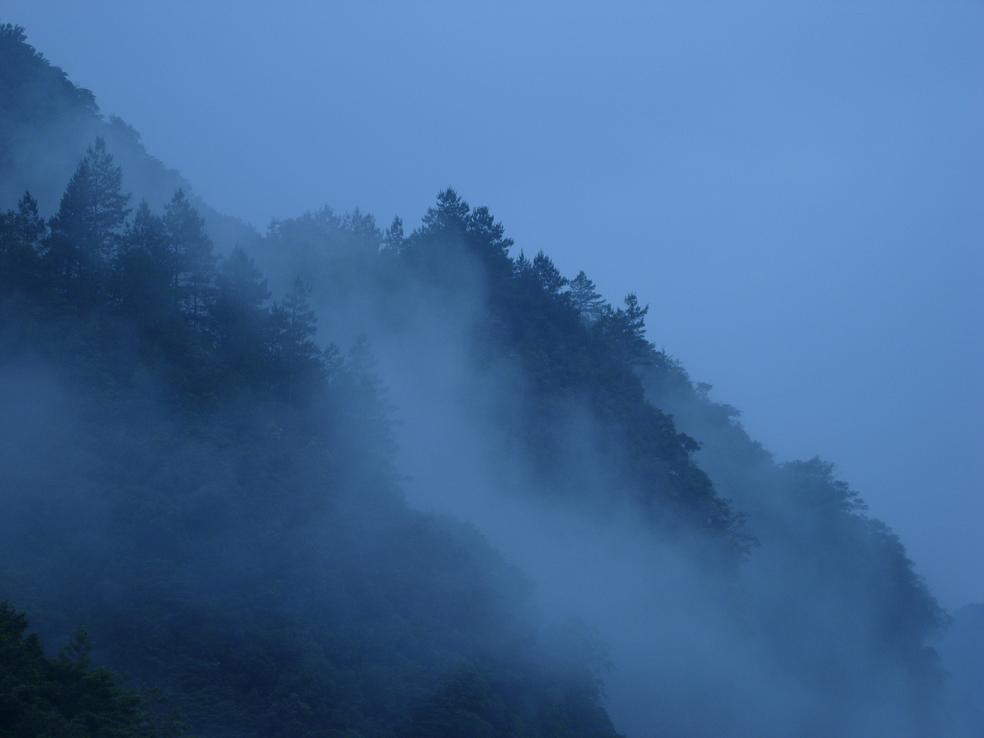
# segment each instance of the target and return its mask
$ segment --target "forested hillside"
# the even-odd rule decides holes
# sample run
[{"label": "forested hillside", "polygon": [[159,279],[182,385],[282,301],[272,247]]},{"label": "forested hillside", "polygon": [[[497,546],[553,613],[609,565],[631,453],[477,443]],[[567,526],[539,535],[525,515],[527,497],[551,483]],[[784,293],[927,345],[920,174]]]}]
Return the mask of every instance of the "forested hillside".
[{"label": "forested hillside", "polygon": [[153,706],[153,694],[139,694],[122,689],[111,673],[91,665],[91,645],[85,630],[77,631],[56,659],[47,658],[36,635],[27,633],[28,625],[26,618],[5,604],[0,603],[0,703],[0,736],[86,736],[91,735],[157,737],[182,735],[180,722],[159,705]]},{"label": "forested hillside", "polygon": [[315,320],[299,290],[271,306],[266,285],[250,259],[239,249],[217,263],[202,221],[179,190],[160,217],[141,205],[130,218],[119,169],[98,141],[84,157],[49,225],[28,196],[3,221],[3,374],[4,444],[3,584],[53,632],[85,622],[107,664],[173,693],[195,731],[213,735],[321,735],[354,730],[367,735],[546,735],[557,729],[580,735],[611,735],[591,660],[577,655],[552,666],[551,643],[525,615],[523,579],[500,562],[476,533],[452,522],[410,512],[400,498],[391,461],[392,440],[368,349],[362,342],[344,354],[314,344]]},{"label": "forested hillside", "polygon": [[[0,597],[28,614],[48,643],[61,644],[81,625],[91,634],[93,662],[116,670],[131,688],[158,688],[193,736],[616,736],[937,736],[947,729],[946,678],[930,645],[946,618],[891,531],[866,514],[860,498],[823,460],[779,464],[744,432],[735,409],[713,401],[675,359],[655,350],[645,324],[647,309],[632,295],[612,306],[583,272],[566,278],[543,251],[522,252],[491,213],[447,189],[409,232],[399,218],[381,229],[371,215],[322,210],[279,222],[231,247],[231,221],[204,210],[179,177],[110,133],[93,100],[28,45],[21,28],[0,27],[0,163],[4,198],[21,193],[0,223]],[[0,680],[0,735],[30,735],[9,696],[36,689],[37,670],[63,669],[22,638],[23,622],[9,609],[3,656],[37,663]],[[73,735],[140,735],[181,730],[153,700],[143,703],[114,685],[105,687],[131,714],[115,734],[76,720]]]},{"label": "forested hillside", "polygon": [[[4,24],[0,29],[0,129],[0,207],[12,208],[27,189],[38,202],[41,212],[48,218],[57,208],[64,186],[87,147],[98,137],[102,138],[113,155],[124,167],[125,189],[156,207],[162,207],[176,189],[192,190],[182,176],[148,153],[141,142],[139,133],[118,117],[103,117],[92,92],[72,84],[63,70],[51,64],[27,42],[24,29]],[[223,246],[244,242],[255,236],[251,228],[239,220],[217,213],[200,200],[194,198],[194,204],[206,219],[212,238]]]}]

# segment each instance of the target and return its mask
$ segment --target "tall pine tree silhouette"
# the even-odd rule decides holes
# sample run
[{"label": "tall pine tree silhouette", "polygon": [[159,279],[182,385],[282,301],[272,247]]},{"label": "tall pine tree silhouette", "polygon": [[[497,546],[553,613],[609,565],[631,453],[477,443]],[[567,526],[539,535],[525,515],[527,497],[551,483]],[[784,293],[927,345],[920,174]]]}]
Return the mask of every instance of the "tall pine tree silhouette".
[{"label": "tall pine tree silhouette", "polygon": [[122,172],[106,149],[105,143],[100,137],[90,146],[71,179],[52,220],[47,255],[56,291],[77,309],[84,311],[93,307],[102,299],[109,267],[122,238],[127,217],[129,196],[122,192]]}]

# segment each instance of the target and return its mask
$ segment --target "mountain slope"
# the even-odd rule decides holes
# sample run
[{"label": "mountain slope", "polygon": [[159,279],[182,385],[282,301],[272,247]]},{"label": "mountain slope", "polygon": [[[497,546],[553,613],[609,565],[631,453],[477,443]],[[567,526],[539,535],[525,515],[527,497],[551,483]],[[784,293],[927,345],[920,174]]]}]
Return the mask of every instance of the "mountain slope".
[{"label": "mountain slope", "polygon": [[[140,682],[169,690],[197,735],[613,736],[609,712],[630,735],[743,736],[937,736],[943,678],[930,644],[944,617],[894,535],[865,514],[859,497],[820,460],[778,465],[678,363],[653,349],[645,328],[646,309],[631,295],[617,308],[600,297],[585,274],[565,279],[545,254],[520,255],[492,214],[447,189],[408,235],[399,220],[383,231],[368,214],[319,211],[276,223],[220,258],[221,220],[178,191],[186,185],[100,116],[93,100],[28,46],[19,28],[0,31],[2,102],[0,163],[11,209],[0,220],[0,482],[7,491],[0,517],[0,589],[57,641],[82,622],[95,635],[96,657]],[[12,189],[30,186],[40,203]]]},{"label": "mountain slope", "polygon": [[[62,70],[49,62],[27,42],[24,29],[4,23],[0,28],[0,208],[12,208],[25,191],[30,191],[46,216],[55,211],[64,186],[87,147],[98,137],[104,139],[110,152],[123,165],[126,190],[156,208],[162,207],[176,189],[193,190],[182,177],[146,151],[137,132],[118,117],[104,118],[92,93],[73,84]],[[242,221],[217,213],[196,197],[193,201],[205,218],[211,235],[221,249],[228,250],[237,243],[245,243],[255,237],[255,232]]]},{"label": "mountain slope", "polygon": [[952,736],[959,738],[969,738],[980,735],[984,724],[984,700],[982,694],[984,683],[984,604],[972,604],[953,612],[953,622],[938,646],[946,668],[951,686],[947,708]]},{"label": "mountain slope", "polygon": [[201,221],[179,193],[161,218],[141,207],[126,226],[118,227],[125,209],[115,165],[98,144],[87,152],[46,235],[37,231],[31,200],[3,218],[0,256],[18,255],[16,271],[7,267],[0,302],[0,400],[6,410],[0,426],[0,467],[5,493],[0,521],[0,591],[32,610],[41,629],[57,641],[81,621],[102,649],[94,655],[133,679],[167,689],[197,735],[363,735],[614,736],[601,702],[595,663],[557,640],[529,610],[523,578],[502,562],[473,529],[409,510],[399,494],[386,415],[364,346],[345,355],[313,345],[314,323],[300,294],[270,307],[262,278],[240,249],[215,267]]}]

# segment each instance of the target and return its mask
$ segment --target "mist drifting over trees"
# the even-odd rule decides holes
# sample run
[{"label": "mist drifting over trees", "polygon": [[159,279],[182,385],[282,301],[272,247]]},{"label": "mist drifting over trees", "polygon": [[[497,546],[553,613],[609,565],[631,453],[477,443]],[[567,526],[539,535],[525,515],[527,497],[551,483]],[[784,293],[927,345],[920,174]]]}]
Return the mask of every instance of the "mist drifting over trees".
[{"label": "mist drifting over trees", "polygon": [[94,98],[29,45],[24,28],[0,28],[0,548],[0,736],[104,736],[559,737],[979,736],[982,619],[973,607],[950,618],[915,572],[902,541],[867,511],[861,496],[823,459],[778,463],[742,426],[738,410],[717,402],[647,330],[648,308],[633,294],[610,302],[585,272],[563,275],[545,251],[523,251],[491,211],[450,188],[440,192],[415,228],[327,207],[273,222],[264,233],[210,209],[183,178],[149,155],[126,123],[102,118]]}]

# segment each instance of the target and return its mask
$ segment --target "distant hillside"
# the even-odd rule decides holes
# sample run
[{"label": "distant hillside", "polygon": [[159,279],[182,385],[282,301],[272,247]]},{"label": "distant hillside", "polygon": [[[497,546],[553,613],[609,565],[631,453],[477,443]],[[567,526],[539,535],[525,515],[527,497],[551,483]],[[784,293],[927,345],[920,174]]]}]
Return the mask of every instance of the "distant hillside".
[{"label": "distant hillside", "polygon": [[984,730],[984,604],[972,604],[964,607],[954,612],[952,622],[938,647],[947,671],[951,686],[948,713],[954,720],[953,735],[959,738],[978,738]]},{"label": "distant hillside", "polygon": [[[146,200],[153,208],[161,208],[177,189],[193,192],[191,185],[176,171],[167,167],[146,151],[137,132],[118,117],[103,117],[92,93],[75,85],[59,67],[53,65],[27,42],[23,29],[10,25],[0,25],[0,208],[12,208],[26,189],[35,197],[43,214],[50,215],[57,209],[63,188],[87,147],[98,137],[105,140],[111,153],[123,165],[126,189],[137,200]],[[223,251],[238,243],[246,243],[256,235],[252,228],[240,220],[218,213],[194,196],[193,202],[203,215],[212,238]]]}]

